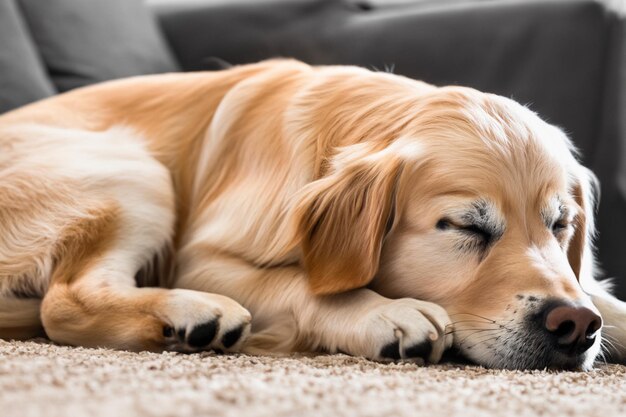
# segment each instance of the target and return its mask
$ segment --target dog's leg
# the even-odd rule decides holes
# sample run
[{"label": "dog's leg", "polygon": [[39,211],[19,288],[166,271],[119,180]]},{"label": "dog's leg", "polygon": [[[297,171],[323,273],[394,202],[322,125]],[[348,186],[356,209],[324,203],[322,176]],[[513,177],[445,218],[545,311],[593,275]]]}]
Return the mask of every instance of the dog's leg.
[{"label": "dog's leg", "polygon": [[[135,288],[133,275],[141,265],[136,261],[144,255],[141,250],[146,244],[157,243],[147,231],[156,218],[141,218],[132,216],[132,224],[126,221],[117,222],[117,216],[108,215],[105,222],[113,222],[117,236],[111,238],[110,232],[99,225],[82,225],[90,230],[89,237],[78,238],[74,245],[69,245],[54,272],[51,284],[43,300],[41,308],[41,319],[47,335],[54,341],[74,345],[135,350],[154,350],[195,351],[216,348],[227,350],[237,349],[240,342],[247,336],[250,320],[250,314],[234,301],[224,296],[185,290],[171,290],[160,288]],[[143,229],[146,233],[134,234],[131,229]],[[100,221],[97,216],[89,221]],[[139,245],[138,239],[144,240]]]},{"label": "dog's leg", "polygon": [[[174,229],[174,191],[169,171],[148,154],[137,135],[127,131],[86,132],[61,129],[33,128],[19,133],[28,137],[28,141],[16,141],[13,153],[0,185],[0,226],[9,232],[0,237],[0,279],[4,279],[7,294],[13,290],[7,280],[12,276],[27,276],[41,291],[40,318],[46,333],[53,341],[81,346],[102,346],[125,349],[173,350],[192,351],[211,348],[235,350],[247,334],[251,318],[248,312],[234,301],[223,296],[184,290],[172,290],[161,288],[136,288],[134,277],[154,256],[169,245]],[[28,312],[23,308],[18,316],[30,319],[38,306],[37,301]],[[2,330],[4,319],[0,314],[0,337],[14,337],[11,333]]]},{"label": "dog's leg", "polygon": [[[44,299],[42,310],[42,320],[47,334],[53,341],[75,345],[95,347],[109,347],[118,349],[159,351],[166,350],[189,352],[208,349],[236,350],[249,332],[250,314],[235,301],[223,296],[186,290],[170,290],[155,288],[135,288],[131,286],[116,285],[110,286],[103,284],[117,273],[101,263],[92,270],[86,271],[86,276],[79,276],[76,283],[54,284]],[[117,260],[113,257],[100,260],[104,262]]]},{"label": "dog's leg", "polygon": [[12,296],[0,295],[0,338],[5,339],[15,339],[22,340],[45,335],[40,321],[40,308],[41,300],[32,298],[20,299]]},{"label": "dog's leg", "polygon": [[252,335],[243,350],[253,353],[261,351],[316,351],[342,352],[377,360],[410,359],[435,363],[439,361],[444,350],[452,344],[452,335],[446,335],[450,321],[446,312],[440,307],[431,303],[410,299],[390,300],[368,289],[359,289],[332,296],[314,296],[310,291],[306,277],[301,269],[296,267],[285,267],[266,269],[258,269],[239,259],[213,254],[209,249],[183,251],[180,263],[181,270],[174,286],[203,291],[215,291],[233,298],[241,303],[253,313]]}]

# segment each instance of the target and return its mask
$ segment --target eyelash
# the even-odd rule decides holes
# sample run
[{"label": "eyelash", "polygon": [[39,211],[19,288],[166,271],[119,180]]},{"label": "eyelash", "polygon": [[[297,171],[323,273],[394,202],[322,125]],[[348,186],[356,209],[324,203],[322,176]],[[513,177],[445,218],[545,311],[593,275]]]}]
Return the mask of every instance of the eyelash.
[{"label": "eyelash", "polygon": [[568,227],[568,223],[565,222],[561,220],[559,220],[554,223],[551,228],[552,231],[555,235],[566,229]]},{"label": "eyelash", "polygon": [[445,219],[441,219],[436,223],[436,228],[442,230],[447,230],[451,228],[454,228],[460,231],[469,235],[475,239],[480,238],[485,245],[489,243],[493,237],[491,233],[475,225],[463,226],[454,225],[453,223]]},{"label": "eyelash", "polygon": [[[466,234],[466,239],[458,245],[460,250],[477,250],[484,251],[492,240],[494,236],[489,231],[482,229],[476,225],[462,226],[457,225],[446,219],[441,219],[436,223],[436,228],[440,230],[445,230],[454,229],[463,233]],[[569,223],[562,220],[558,220],[552,225],[551,230],[554,235],[557,236],[569,227]]]}]

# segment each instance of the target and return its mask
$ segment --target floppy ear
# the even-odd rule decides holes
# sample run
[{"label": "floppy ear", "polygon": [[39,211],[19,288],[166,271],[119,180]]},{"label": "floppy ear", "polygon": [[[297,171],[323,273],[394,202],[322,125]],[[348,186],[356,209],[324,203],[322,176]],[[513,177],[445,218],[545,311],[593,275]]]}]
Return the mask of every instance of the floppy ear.
[{"label": "floppy ear", "polygon": [[358,158],[337,169],[330,175],[314,182],[305,191],[305,196],[299,205],[299,230],[304,260],[304,266],[308,273],[311,290],[317,295],[337,293],[364,286],[370,282],[378,269],[382,244],[388,225],[393,219],[395,189],[404,163],[401,157],[388,149]]},{"label": "floppy ear", "polygon": [[575,219],[575,231],[573,236],[570,241],[567,254],[569,263],[577,278],[580,279],[580,273],[582,264],[582,260],[587,239],[586,232],[586,216],[585,209],[586,203],[583,194],[581,184],[577,182],[572,189],[572,195],[576,202],[580,206],[580,210]]},{"label": "floppy ear", "polygon": [[576,217],[576,228],[573,236],[569,244],[567,254],[569,263],[577,278],[580,282],[585,264],[592,266],[593,262],[593,254],[591,250],[591,246],[595,231],[594,220],[594,214],[597,197],[599,193],[599,189],[597,180],[590,170],[581,167],[581,175],[578,177],[571,190],[572,196],[581,209]]}]

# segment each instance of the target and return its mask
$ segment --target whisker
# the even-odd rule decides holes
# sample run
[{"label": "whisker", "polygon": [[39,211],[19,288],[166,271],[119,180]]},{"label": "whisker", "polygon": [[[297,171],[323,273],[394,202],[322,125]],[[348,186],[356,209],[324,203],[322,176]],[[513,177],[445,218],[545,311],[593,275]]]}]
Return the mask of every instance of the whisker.
[{"label": "whisker", "polygon": [[466,349],[471,349],[476,346],[480,344],[486,343],[492,340],[494,340],[498,339],[501,335],[493,335],[495,336],[488,337],[477,342],[470,346],[466,347]]},{"label": "whisker", "polygon": [[479,320],[461,320],[459,321],[453,322],[445,326],[446,328],[450,327],[455,326],[462,323],[472,323],[476,324],[493,325],[498,323],[481,321]]},{"label": "whisker", "polygon": [[501,328],[497,327],[499,328],[476,328],[458,329],[454,329],[450,331],[443,333],[446,335],[452,334],[460,332],[469,331],[475,331],[494,330],[498,330]]},{"label": "whisker", "polygon": [[605,340],[601,340],[600,347],[601,347],[601,351],[608,351],[610,347],[611,348],[613,347],[610,342],[611,341]]},{"label": "whisker", "polygon": [[624,350],[624,346],[617,341],[602,337],[601,341],[601,345],[602,347],[604,342],[610,349],[611,350],[615,351],[619,351],[621,347]]},{"label": "whisker", "polygon": [[471,313],[453,313],[455,314],[451,314],[450,317],[458,315],[468,315],[477,317],[490,322],[497,322],[494,320],[477,314]]},{"label": "whisker", "polygon": [[621,343],[613,336],[608,334],[604,334],[600,337],[602,337],[602,340],[606,340],[610,342],[611,342],[612,346],[618,345],[616,346],[623,349],[626,349],[626,347]]},{"label": "whisker", "polygon": [[608,346],[605,344],[603,343],[606,341],[602,340],[600,346],[601,348],[599,352],[601,359],[604,363],[606,365],[608,364],[607,357],[606,355],[610,353],[609,350]]},{"label": "whisker", "polygon": [[[489,325],[495,325],[499,328],[505,329],[510,331],[514,331],[514,329],[509,328],[507,325],[511,324],[514,320],[514,317],[502,323],[495,320],[476,315],[478,317],[483,320],[474,320],[476,319],[468,320],[459,320],[451,323],[445,326],[446,329],[459,323],[474,323],[481,324],[483,323]],[[475,315],[472,313],[457,313],[455,315],[464,314],[471,315]],[[452,334],[454,331],[452,329]]]},{"label": "whisker", "polygon": [[[497,332],[501,329],[482,329],[484,330],[480,330],[476,331],[473,333],[466,336],[461,340],[459,342],[458,341],[459,345],[463,344],[466,340],[478,333],[482,333],[486,331],[491,332]],[[490,335],[489,332],[488,335]]]}]

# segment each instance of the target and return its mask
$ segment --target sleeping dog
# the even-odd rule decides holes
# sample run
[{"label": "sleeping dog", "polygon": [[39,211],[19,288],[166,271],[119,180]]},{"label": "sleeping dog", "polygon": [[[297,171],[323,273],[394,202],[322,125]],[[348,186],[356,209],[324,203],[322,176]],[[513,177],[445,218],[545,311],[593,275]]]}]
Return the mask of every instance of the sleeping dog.
[{"label": "sleeping dog", "polygon": [[42,334],[59,343],[120,349],[191,352],[208,349],[262,353],[305,351],[343,352],[378,360],[406,360],[435,364],[451,345],[472,361],[489,367],[590,369],[606,340],[606,349],[617,361],[626,358],[626,307],[594,279],[593,247],[595,179],[575,158],[572,145],[563,132],[512,100],[463,87],[438,87],[404,77],[352,67],[314,67],[292,60],[274,60],[217,72],[144,76],[87,87],[36,103],[0,116],[0,337],[23,339]]}]

